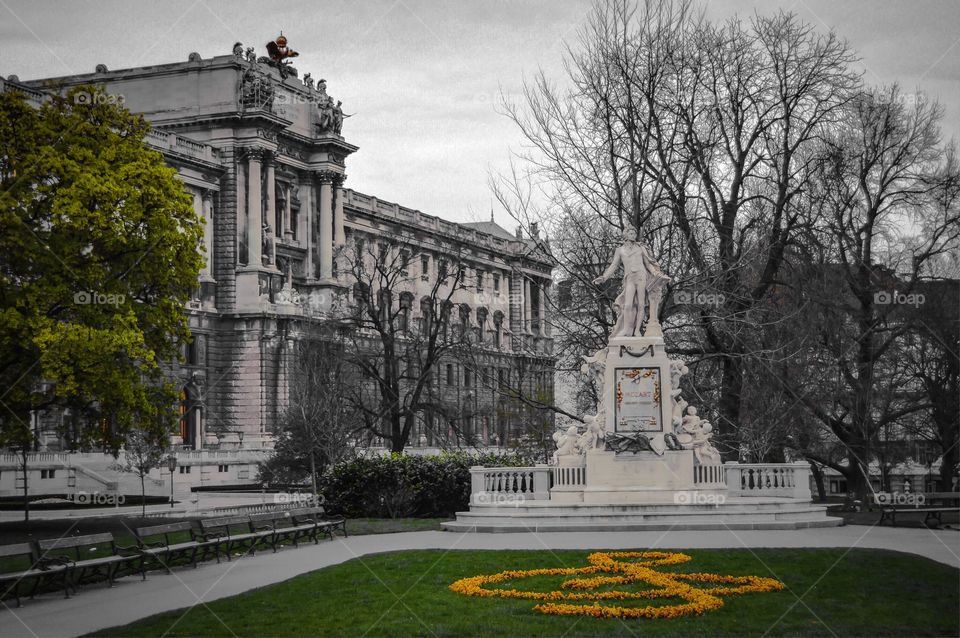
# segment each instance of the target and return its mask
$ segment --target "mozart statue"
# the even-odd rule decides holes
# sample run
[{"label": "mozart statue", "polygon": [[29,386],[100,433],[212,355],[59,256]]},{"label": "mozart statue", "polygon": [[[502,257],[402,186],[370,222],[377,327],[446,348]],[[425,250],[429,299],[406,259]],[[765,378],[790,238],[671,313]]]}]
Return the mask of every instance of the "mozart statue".
[{"label": "mozart statue", "polygon": [[611,278],[621,264],[624,270],[622,291],[614,303],[617,314],[617,321],[610,337],[624,336],[629,337],[640,336],[648,305],[650,318],[645,336],[660,336],[658,314],[663,285],[670,280],[644,245],[637,241],[637,231],[628,225],[623,232],[624,243],[616,249],[611,263],[607,268],[593,283],[598,285]]}]

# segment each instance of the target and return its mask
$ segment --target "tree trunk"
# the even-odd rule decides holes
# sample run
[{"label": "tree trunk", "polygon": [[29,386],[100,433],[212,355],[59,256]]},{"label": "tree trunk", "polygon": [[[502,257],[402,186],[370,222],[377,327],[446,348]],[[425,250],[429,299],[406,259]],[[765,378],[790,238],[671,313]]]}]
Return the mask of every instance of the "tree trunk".
[{"label": "tree trunk", "polygon": [[311,485],[312,493],[315,500],[318,494],[317,485],[316,462],[315,457],[315,450],[311,449],[310,454]]},{"label": "tree trunk", "polygon": [[141,488],[141,499],[142,517],[146,518],[145,517],[145,475],[141,472],[140,476]]},{"label": "tree trunk", "polygon": [[406,442],[401,423],[400,415],[396,413],[391,413],[390,417],[391,421],[391,452],[396,453],[402,453],[405,447]]},{"label": "tree trunk", "polygon": [[818,501],[822,502],[826,501],[826,491],[825,489],[823,472],[820,466],[816,463],[812,461],[807,461],[809,462],[816,487],[818,495]]},{"label": "tree trunk", "polygon": [[720,415],[715,432],[719,440],[729,446],[726,456],[736,458],[739,445],[738,431],[740,420],[741,396],[743,380],[743,367],[741,359],[736,356],[723,357],[722,364],[721,394],[718,407]]}]

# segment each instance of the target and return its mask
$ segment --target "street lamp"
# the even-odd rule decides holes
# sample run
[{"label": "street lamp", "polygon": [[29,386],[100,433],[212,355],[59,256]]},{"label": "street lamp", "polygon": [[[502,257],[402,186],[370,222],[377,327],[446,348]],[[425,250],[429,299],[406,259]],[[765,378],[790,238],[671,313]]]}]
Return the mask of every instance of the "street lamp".
[{"label": "street lamp", "polygon": [[244,436],[244,432],[244,430],[237,431],[237,433],[239,441],[239,448],[242,448]]},{"label": "street lamp", "polygon": [[166,461],[167,467],[170,473],[170,507],[174,508],[174,473],[177,467],[177,459],[175,455],[172,454],[167,457]]}]

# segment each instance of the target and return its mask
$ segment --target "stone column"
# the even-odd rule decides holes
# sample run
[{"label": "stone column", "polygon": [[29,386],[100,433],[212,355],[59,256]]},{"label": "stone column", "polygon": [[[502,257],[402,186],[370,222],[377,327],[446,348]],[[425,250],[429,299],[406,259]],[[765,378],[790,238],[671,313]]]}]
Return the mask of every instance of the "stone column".
[{"label": "stone column", "polygon": [[327,171],[321,171],[318,176],[320,180],[319,197],[319,230],[318,245],[320,260],[320,279],[332,279],[333,235],[333,216],[332,203],[334,174]]},{"label": "stone column", "polygon": [[276,222],[276,204],[275,161],[272,157],[268,157],[266,165],[266,214],[267,224],[271,227],[274,240],[271,244],[270,255],[267,255],[268,260],[268,264],[272,266],[276,264],[276,240],[280,235],[280,230],[275,228]]},{"label": "stone column", "polygon": [[526,334],[532,334],[532,306],[531,283],[530,279],[524,276],[523,280],[524,288],[523,295],[524,299],[523,314],[523,329]]},{"label": "stone column", "polygon": [[341,176],[336,182],[334,217],[334,244],[339,247],[345,245],[344,212],[344,202],[345,192],[342,186],[345,177]]},{"label": "stone column", "polygon": [[201,280],[213,281],[214,265],[214,224],[213,191],[208,189],[202,192],[202,209],[205,220],[204,241],[206,265],[202,271],[200,276]]},{"label": "stone column", "polygon": [[304,272],[307,278],[311,279],[315,278],[315,270],[312,266],[314,262],[313,251],[313,229],[315,225],[315,207],[314,186],[312,180],[308,178],[300,180],[300,213],[299,220],[300,228],[298,232],[301,244],[306,248],[306,258]]},{"label": "stone column", "polygon": [[291,185],[286,185],[284,189],[285,197],[284,224],[284,237],[288,242],[293,240],[294,233],[292,218],[292,192],[293,190]]},{"label": "stone column", "polygon": [[262,263],[262,228],[263,224],[261,187],[262,183],[261,171],[262,149],[248,149],[247,154],[248,161],[247,220],[247,266],[252,267],[260,267]]},{"label": "stone column", "polygon": [[540,307],[542,327],[542,333],[547,337],[552,337],[552,329],[547,312],[547,307],[550,287],[550,283],[548,282],[542,285],[541,290]]}]

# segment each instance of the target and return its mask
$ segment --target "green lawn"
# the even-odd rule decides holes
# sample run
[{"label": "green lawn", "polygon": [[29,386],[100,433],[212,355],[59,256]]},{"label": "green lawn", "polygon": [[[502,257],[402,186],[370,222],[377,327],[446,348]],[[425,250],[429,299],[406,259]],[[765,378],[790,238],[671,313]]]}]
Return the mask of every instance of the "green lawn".
[{"label": "green lawn", "polygon": [[[133,624],[100,632],[104,636],[664,636],[960,636],[958,579],[960,571],[923,558],[889,551],[829,549],[825,550],[761,549],[753,550],[682,550],[694,559],[684,564],[655,568],[660,571],[693,572],[774,577],[787,586],[784,591],[725,596],[723,608],[701,615],[676,619],[628,620],[549,616],[533,611],[534,601],[463,596],[450,591],[447,586],[461,578],[507,570],[583,566],[590,551],[413,551],[372,555],[294,578],[279,584],[192,608],[158,615]],[[488,586],[543,591],[558,590],[563,576],[539,576]],[[678,604],[678,598],[614,603],[643,606]],[[635,584],[615,586],[624,591],[644,588]]]}]

